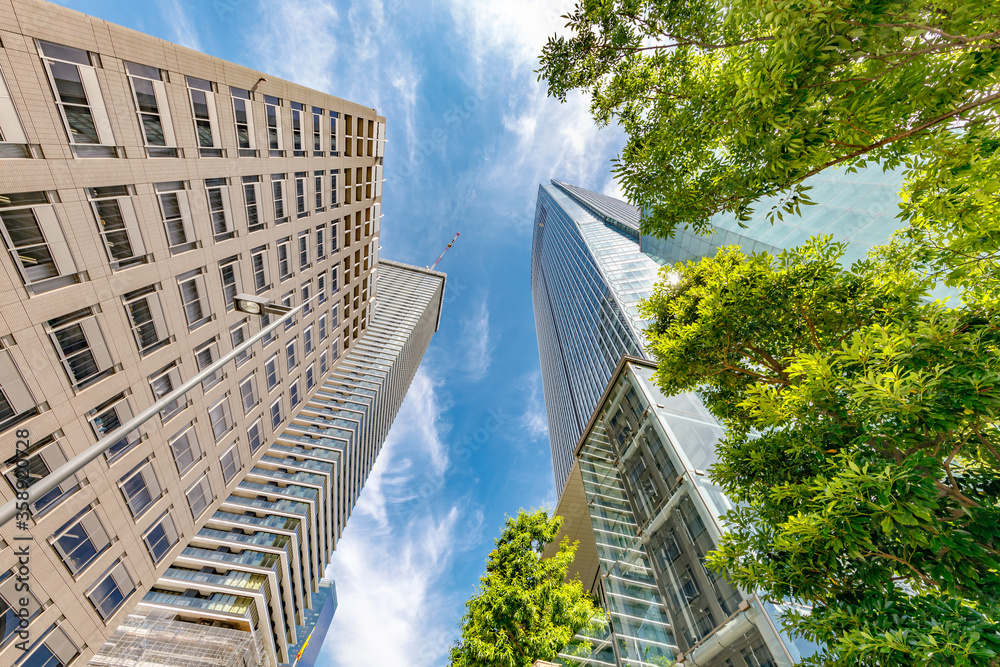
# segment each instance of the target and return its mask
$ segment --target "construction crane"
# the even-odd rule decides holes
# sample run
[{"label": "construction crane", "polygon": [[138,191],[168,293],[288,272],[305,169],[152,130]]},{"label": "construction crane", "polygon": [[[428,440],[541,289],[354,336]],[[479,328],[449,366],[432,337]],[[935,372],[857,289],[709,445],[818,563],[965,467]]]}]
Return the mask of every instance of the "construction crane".
[{"label": "construction crane", "polygon": [[452,246],[457,239],[460,235],[460,233],[456,233],[455,235],[447,245],[443,251],[429,268],[432,270],[434,270],[445,254]]}]

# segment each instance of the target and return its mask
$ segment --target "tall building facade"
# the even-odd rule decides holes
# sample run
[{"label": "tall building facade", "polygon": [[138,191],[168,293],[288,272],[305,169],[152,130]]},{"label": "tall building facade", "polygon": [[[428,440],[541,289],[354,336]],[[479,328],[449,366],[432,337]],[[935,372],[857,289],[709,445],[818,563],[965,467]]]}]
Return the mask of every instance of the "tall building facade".
[{"label": "tall building facade", "polygon": [[[30,516],[0,527],[0,666],[53,667],[86,663],[99,650],[104,664],[289,664],[328,559],[439,318],[444,275],[379,260],[384,120],[375,110],[180,47],[41,0],[0,0],[0,234],[6,251],[0,259],[0,457],[6,482],[0,485],[2,500],[14,498],[18,441],[34,481],[112,432],[122,437],[104,454],[33,505]],[[121,434],[119,426],[269,324],[268,317],[247,316],[233,308],[237,293],[255,294],[304,311],[137,429]],[[30,590],[21,592],[19,576],[25,550],[30,554]]]},{"label": "tall building facade", "polygon": [[653,367],[644,348],[644,323],[635,306],[652,291],[660,266],[713,254],[719,246],[737,244],[749,252],[776,251],[798,245],[819,232],[848,243],[845,263],[860,257],[899,227],[892,208],[898,201],[899,175],[873,167],[858,174],[824,173],[810,180],[817,205],[806,209],[802,218],[772,226],[761,214],[743,227],[723,215],[713,220],[709,237],[697,236],[683,230],[666,240],[641,235],[639,210],[617,200],[557,181],[539,187],[532,250],[532,292],[558,502],[557,513],[565,518],[562,533],[582,542],[571,573],[601,599],[610,622],[593,636],[580,635],[561,657],[592,665],[657,664],[682,657],[689,664],[723,667],[763,667],[792,664],[815,648],[796,643],[778,630],[776,610],[749,592],[740,592],[702,566],[701,560],[714,546],[728,502],[703,476],[714,460],[714,445],[724,432],[694,393],[665,398],[650,380]]}]

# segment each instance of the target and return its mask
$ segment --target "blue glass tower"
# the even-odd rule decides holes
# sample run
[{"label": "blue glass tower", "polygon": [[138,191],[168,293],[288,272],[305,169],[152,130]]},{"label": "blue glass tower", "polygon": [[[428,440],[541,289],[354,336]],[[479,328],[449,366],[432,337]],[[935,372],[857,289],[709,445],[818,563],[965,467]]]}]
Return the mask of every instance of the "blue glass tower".
[{"label": "blue glass tower", "polygon": [[770,223],[765,216],[772,202],[761,201],[753,218],[741,226],[732,215],[717,215],[711,222],[711,233],[705,237],[680,228],[669,240],[640,234],[640,210],[620,200],[554,180],[539,186],[532,244],[532,294],[556,488],[561,495],[573,461],[573,450],[612,373],[623,355],[645,357],[643,330],[645,326],[635,306],[651,293],[660,266],[714,254],[719,247],[736,244],[748,252],[775,252],[803,244],[811,235],[828,234],[849,244],[843,262],[850,263],[866,254],[873,245],[883,242],[902,224],[895,217],[901,174],[873,166],[853,174],[830,169],[809,179],[814,206],[803,207],[803,216]]}]

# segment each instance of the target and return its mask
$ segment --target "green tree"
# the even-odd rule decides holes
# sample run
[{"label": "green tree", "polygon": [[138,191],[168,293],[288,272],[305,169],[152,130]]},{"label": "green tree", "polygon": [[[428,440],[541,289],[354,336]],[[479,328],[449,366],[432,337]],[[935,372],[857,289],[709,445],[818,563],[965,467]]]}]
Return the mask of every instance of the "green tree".
[{"label": "green tree", "polygon": [[567,571],[573,560],[577,545],[564,538],[556,554],[548,558],[542,556],[545,547],[555,539],[562,522],[562,517],[548,515],[544,509],[530,513],[520,510],[516,518],[508,517],[503,532],[495,542],[496,548],[488,555],[486,573],[481,579],[478,592],[467,602],[460,640],[451,648],[451,666],[456,667],[530,667],[534,661],[551,659],[570,642],[576,632],[590,624],[599,614],[592,599],[578,580],[565,581]]},{"label": "green tree", "polygon": [[[590,92],[593,116],[601,125],[617,120],[629,137],[615,168],[627,197],[645,209],[644,232],[667,236],[680,223],[704,230],[711,215],[727,210],[746,220],[755,200],[776,195],[780,202],[771,213],[795,212],[809,199],[804,179],[836,164],[852,168],[874,161],[888,168],[905,167],[914,179],[907,187],[932,187],[947,175],[944,191],[952,200],[961,201],[964,183],[975,183],[952,171],[994,150],[1000,95],[1000,4],[997,0],[593,0],[582,0],[566,17],[569,36],[549,38],[541,56],[539,76],[547,81],[549,94],[563,101],[573,88]],[[918,205],[927,191],[913,197]]]},{"label": "green tree", "polygon": [[737,584],[773,600],[800,600],[813,606],[811,614],[788,613],[789,629],[825,646],[808,664],[845,666],[1000,665],[1000,316],[984,304],[995,303],[995,293],[957,278],[958,284],[978,293],[974,308],[952,308],[925,298],[932,279],[897,260],[911,250],[894,248],[844,269],[837,263],[845,247],[826,238],[778,255],[745,255],[734,247],[666,272],[642,311],[652,321],[647,338],[658,363],[656,381],[667,394],[696,389],[727,428],[711,476],[737,505],[710,565],[727,571]]}]

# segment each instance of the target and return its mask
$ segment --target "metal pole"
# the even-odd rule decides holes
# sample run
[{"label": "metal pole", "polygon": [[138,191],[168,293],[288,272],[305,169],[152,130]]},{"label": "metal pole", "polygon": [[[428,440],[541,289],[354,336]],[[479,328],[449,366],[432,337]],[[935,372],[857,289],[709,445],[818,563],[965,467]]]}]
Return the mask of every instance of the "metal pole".
[{"label": "metal pole", "polygon": [[0,507],[0,525],[4,525],[18,514],[18,503],[27,503],[28,508],[36,501],[102,454],[124,435],[144,424],[168,404],[184,396],[204,379],[221,368],[232,359],[249,349],[252,345],[289,319],[293,317],[308,303],[320,295],[317,293],[297,307],[285,314],[239,346],[200,372],[169,394],[163,397],[110,434],[106,436],[80,454],[71,459],[27,489],[28,497],[27,501],[13,499]]}]

